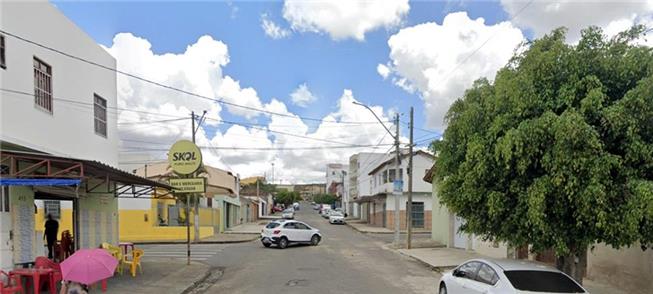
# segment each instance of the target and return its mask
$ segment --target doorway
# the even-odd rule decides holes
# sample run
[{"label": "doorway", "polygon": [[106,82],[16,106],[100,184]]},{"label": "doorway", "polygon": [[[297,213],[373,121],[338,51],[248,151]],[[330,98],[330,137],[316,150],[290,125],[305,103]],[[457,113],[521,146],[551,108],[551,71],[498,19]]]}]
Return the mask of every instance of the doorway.
[{"label": "doorway", "polygon": [[463,249],[467,249],[468,247],[468,235],[461,232],[459,232],[460,227],[464,224],[464,219],[460,217],[456,216],[455,215],[454,224],[454,238],[453,247]]},{"label": "doorway", "polygon": [[13,246],[13,241],[12,222],[10,205],[9,190],[9,186],[2,186],[0,193],[0,269],[8,270],[13,268],[13,260],[12,256]]}]

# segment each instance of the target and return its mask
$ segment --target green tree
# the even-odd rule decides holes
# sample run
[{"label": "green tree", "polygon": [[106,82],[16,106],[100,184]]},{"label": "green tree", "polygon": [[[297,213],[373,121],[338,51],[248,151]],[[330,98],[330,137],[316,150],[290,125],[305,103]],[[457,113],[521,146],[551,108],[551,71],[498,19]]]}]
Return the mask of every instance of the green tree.
[{"label": "green tree", "polygon": [[441,202],[467,221],[461,230],[495,241],[504,241],[514,247],[529,245],[535,253],[552,248],[557,255],[557,266],[580,282],[585,269],[587,249],[599,241],[616,248],[638,244],[644,249],[653,244],[653,49],[634,45],[633,40],[640,38],[645,31],[643,27],[635,27],[608,40],[599,28],[591,27],[583,31],[581,40],[575,45],[565,44],[565,29],[557,29],[548,35],[529,44],[498,72],[494,84],[483,79],[478,81],[449,109],[446,119],[448,126],[441,141],[431,146],[438,151],[435,178]]},{"label": "green tree", "polygon": [[276,193],[275,198],[275,202],[278,203],[282,203],[288,205],[289,205],[295,202],[301,201],[302,199],[298,192],[296,191],[288,191],[284,189],[277,192]]},{"label": "green tree", "polygon": [[315,196],[314,195],[314,200],[316,203],[323,204],[333,204],[337,199],[338,198],[334,195],[330,194],[319,194]]}]

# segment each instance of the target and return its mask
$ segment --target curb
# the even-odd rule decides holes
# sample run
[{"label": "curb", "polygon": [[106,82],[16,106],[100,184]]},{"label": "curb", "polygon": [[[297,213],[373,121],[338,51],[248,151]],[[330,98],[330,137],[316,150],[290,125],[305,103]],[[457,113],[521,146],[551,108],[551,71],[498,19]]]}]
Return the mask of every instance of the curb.
[{"label": "curb", "polygon": [[393,249],[391,249],[398,253],[404,256],[408,257],[424,266],[429,269],[436,272],[441,273],[442,273],[448,269],[448,267],[442,267],[434,266],[425,261],[422,260],[409,254],[403,252],[399,250]]},{"label": "curb", "polygon": [[[191,244],[226,244],[247,243],[253,241],[259,238],[256,236],[254,237],[249,239],[243,240],[231,240],[217,241],[219,240],[214,241],[206,240],[208,241],[192,242],[191,240]],[[186,244],[188,243],[184,240],[181,240],[177,241],[150,241],[132,242],[136,245],[158,245],[181,244]]]},{"label": "curb", "polygon": [[[361,233],[366,234],[392,234],[396,233],[394,231],[388,232],[374,232],[366,231],[362,230],[357,227],[352,225],[347,222],[345,222],[346,225],[355,230]],[[419,232],[412,232],[412,234],[428,234],[432,232],[425,231],[421,231]],[[406,232],[404,231],[400,231],[400,234],[406,234]]]}]

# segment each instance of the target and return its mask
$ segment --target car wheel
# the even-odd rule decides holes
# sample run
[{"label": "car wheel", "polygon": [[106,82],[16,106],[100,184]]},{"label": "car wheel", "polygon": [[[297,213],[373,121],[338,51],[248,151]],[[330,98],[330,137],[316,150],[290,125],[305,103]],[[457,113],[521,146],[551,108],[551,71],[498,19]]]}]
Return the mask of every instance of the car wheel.
[{"label": "car wheel", "polygon": [[317,246],[319,243],[321,239],[319,235],[315,234],[317,235],[313,235],[311,239],[311,245],[313,246]]},{"label": "car wheel", "polygon": [[267,248],[268,248],[272,245],[269,243],[263,243],[263,246]]},{"label": "car wheel", "polygon": [[445,284],[443,282],[440,286],[439,290],[439,294],[447,294],[447,289]]},{"label": "car wheel", "polygon": [[281,239],[279,241],[278,247],[281,249],[285,249],[288,245],[288,241],[286,237],[281,237]]}]

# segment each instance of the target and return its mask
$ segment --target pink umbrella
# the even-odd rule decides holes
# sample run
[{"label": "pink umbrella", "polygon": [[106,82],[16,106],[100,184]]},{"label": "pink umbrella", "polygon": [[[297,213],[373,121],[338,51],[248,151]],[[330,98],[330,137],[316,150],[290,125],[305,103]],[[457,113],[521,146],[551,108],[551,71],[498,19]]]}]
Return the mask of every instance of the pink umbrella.
[{"label": "pink umbrella", "polygon": [[82,284],[89,285],[113,276],[118,263],[118,261],[104,249],[80,249],[60,264],[62,275],[64,280],[77,282]]}]

